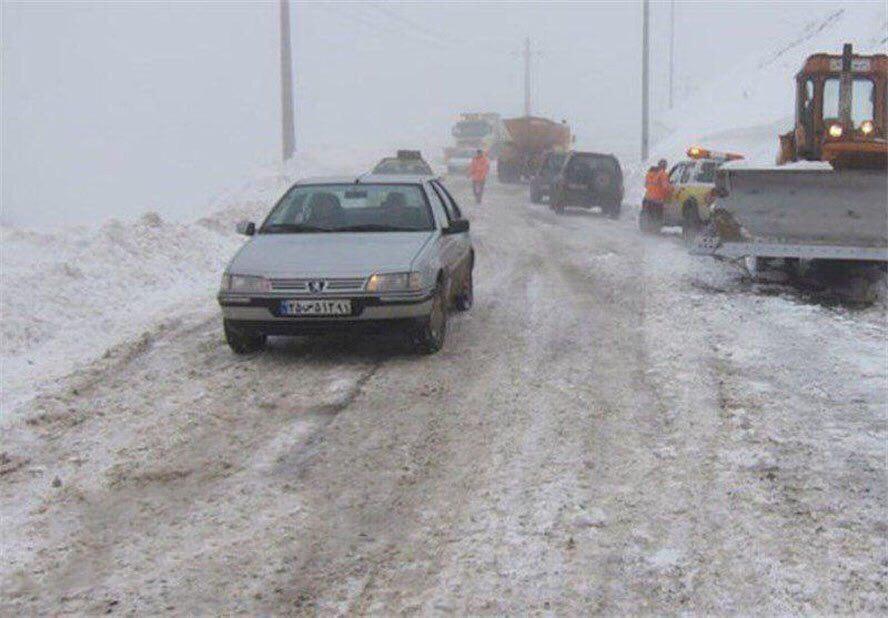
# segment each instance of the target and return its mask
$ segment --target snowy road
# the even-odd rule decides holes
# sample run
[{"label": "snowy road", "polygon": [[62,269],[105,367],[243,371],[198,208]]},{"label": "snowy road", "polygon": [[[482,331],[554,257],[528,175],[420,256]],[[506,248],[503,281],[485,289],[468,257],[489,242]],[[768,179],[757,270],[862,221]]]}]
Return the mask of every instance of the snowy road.
[{"label": "snowy road", "polygon": [[452,319],[447,347],[434,357],[415,357],[398,340],[276,340],[262,356],[234,357],[221,340],[218,316],[201,311],[175,316],[151,336],[116,348],[100,361],[47,388],[18,418],[5,421],[0,483],[3,524],[0,613],[122,612],[425,613],[869,612],[887,612],[886,429],[888,364],[884,310],[827,309],[744,285],[726,265],[688,257],[675,240],[641,238],[629,214],[617,223],[579,212],[560,217],[527,202],[524,188],[493,186],[483,207],[469,205],[466,186],[455,183],[472,223],[478,256],[475,309]]}]

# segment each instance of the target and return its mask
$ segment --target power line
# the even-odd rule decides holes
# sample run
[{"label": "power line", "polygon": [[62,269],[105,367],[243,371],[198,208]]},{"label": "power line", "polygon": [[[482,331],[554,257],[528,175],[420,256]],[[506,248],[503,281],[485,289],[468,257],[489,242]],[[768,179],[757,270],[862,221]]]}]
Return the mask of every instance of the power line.
[{"label": "power line", "polygon": [[385,5],[378,3],[367,3],[367,5],[397,21],[411,30],[417,32],[424,34],[434,41],[444,45],[453,46],[459,45],[461,43],[450,35],[445,34],[442,38],[442,33],[437,33],[397,12]]},{"label": "power line", "polygon": [[442,49],[451,49],[454,45],[443,41],[426,36],[414,29],[396,23],[380,14],[378,5],[351,5],[348,12],[364,21],[377,33],[381,30],[399,37],[399,39],[408,40],[428,46],[430,45]]}]

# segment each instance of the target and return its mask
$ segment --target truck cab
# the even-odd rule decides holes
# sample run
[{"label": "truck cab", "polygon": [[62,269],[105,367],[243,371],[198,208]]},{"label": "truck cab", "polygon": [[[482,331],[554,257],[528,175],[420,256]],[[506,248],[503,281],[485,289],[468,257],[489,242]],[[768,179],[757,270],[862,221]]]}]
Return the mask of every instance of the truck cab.
[{"label": "truck cab", "polygon": [[796,76],[796,109],[794,130],[780,136],[780,150],[777,162],[781,164],[799,160],[828,161],[835,167],[881,169],[886,166],[886,124],[888,56],[881,54],[867,56],[855,55],[850,44],[845,44],[842,55],[818,54],[810,56]]},{"label": "truck cab", "polygon": [[444,153],[445,162],[449,173],[466,171],[472,158],[478,149],[482,150],[492,159],[496,159],[503,144],[507,141],[509,133],[502,119],[498,113],[463,113],[451,129],[453,144],[445,148]]}]

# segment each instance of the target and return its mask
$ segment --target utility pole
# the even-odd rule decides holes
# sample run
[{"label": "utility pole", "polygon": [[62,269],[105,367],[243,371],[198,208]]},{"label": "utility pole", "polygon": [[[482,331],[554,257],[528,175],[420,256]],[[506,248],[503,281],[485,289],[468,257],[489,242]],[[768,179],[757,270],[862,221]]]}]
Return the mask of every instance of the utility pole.
[{"label": "utility pole", "polygon": [[675,0],[671,0],[670,5],[670,33],[669,56],[669,108],[672,109],[674,102],[674,55],[675,33],[675,11],[676,5]]},{"label": "utility pole", "polygon": [[643,40],[642,63],[642,124],[641,147],[641,157],[642,161],[647,160],[649,155],[649,0],[643,0]]},{"label": "utility pole", "polygon": [[526,36],[523,55],[524,57],[524,114],[526,117],[531,115],[531,45],[530,38]]},{"label": "utility pole", "polygon": [[292,158],[295,150],[295,136],[294,119],[292,66],[290,34],[290,9],[289,0],[280,0],[280,59],[281,81],[282,160],[286,161]]}]

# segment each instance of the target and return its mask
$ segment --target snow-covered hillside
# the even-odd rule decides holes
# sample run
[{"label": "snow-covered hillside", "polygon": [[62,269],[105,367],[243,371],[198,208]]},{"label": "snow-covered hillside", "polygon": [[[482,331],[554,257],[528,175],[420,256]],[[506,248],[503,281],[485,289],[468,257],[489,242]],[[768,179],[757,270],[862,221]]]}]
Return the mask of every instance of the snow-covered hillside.
[{"label": "snow-covered hillside", "polygon": [[794,78],[806,57],[817,52],[840,53],[844,42],[852,42],[857,53],[885,52],[888,47],[888,9],[884,3],[840,3],[836,5],[824,5],[824,12],[795,32],[788,32],[785,40],[776,40],[759,54],[734,67],[729,67],[657,121],[669,129],[653,144],[652,159],[666,157],[671,161],[681,156],[689,145],[698,144],[715,149],[743,152],[748,160],[769,163],[775,160],[777,149],[777,135],[792,128],[794,108]]}]

